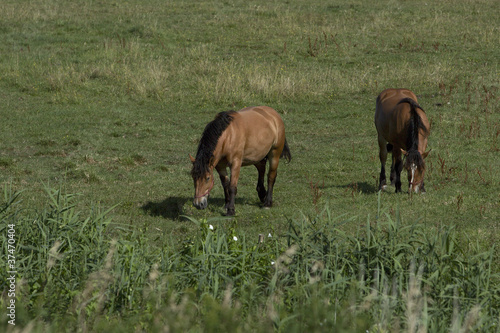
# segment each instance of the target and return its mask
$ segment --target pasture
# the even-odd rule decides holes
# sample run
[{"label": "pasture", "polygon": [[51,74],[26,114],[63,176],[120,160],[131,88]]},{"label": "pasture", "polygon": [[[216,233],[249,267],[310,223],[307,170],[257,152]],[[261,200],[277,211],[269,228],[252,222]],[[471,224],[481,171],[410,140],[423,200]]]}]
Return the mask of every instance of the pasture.
[{"label": "pasture", "polygon": [[[133,330],[241,330],[322,330],[320,323],[339,330],[381,332],[403,330],[451,331],[451,327],[484,331],[499,331],[499,275],[500,169],[500,35],[496,0],[419,1],[157,1],[116,1],[9,0],[0,2],[0,184],[6,191],[2,203],[2,264],[7,258],[5,221],[18,224],[19,288],[24,292],[18,299],[18,326],[10,327],[3,316],[0,324],[12,330],[23,326],[35,331],[79,328],[83,331],[127,324]],[[258,105],[267,105],[277,110],[283,119],[293,160],[279,165],[271,209],[262,209],[256,191],[257,171],[253,166],[242,168],[236,198],[236,217],[223,219],[224,194],[217,180],[205,210],[197,211],[192,204],[194,189],[188,154],[194,154],[205,126],[218,112]],[[376,97],[384,88],[401,88],[414,90],[431,123],[425,195],[407,195],[406,171],[402,171],[403,194],[388,191],[377,193],[380,168],[376,130],[373,121]],[[435,284],[428,302],[406,297],[417,275],[434,282],[429,266],[447,271]],[[387,274],[389,281],[401,279],[390,306],[377,305],[372,290],[389,295],[382,282]],[[201,256],[223,250],[224,279],[216,268],[203,273],[211,259]],[[289,253],[293,275],[268,264]],[[401,264],[378,261],[371,270],[366,258],[390,258],[402,253]],[[348,253],[343,262],[317,258],[326,253]],[[112,282],[90,288],[91,283],[109,275]],[[414,300],[422,310],[416,317],[408,308]],[[321,276],[312,269],[316,261],[325,267]],[[440,303],[435,295],[445,295],[451,301]],[[259,233],[267,236],[263,246],[258,245]],[[75,259],[81,270],[62,260]],[[252,318],[266,317],[260,328]],[[443,261],[431,263],[431,253]],[[8,285],[2,272],[2,289]],[[446,318],[440,326],[435,317]],[[466,328],[469,316],[476,319]],[[8,299],[3,292],[2,309]],[[426,262],[426,273],[418,269]]]}]

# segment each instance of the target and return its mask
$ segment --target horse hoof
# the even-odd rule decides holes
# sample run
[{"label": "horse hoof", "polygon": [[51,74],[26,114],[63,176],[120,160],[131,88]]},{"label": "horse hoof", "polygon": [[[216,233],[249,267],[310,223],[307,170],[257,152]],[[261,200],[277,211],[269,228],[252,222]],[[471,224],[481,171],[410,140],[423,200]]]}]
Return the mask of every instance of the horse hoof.
[{"label": "horse hoof", "polygon": [[270,202],[264,202],[262,206],[265,208],[269,208],[272,207],[272,203],[273,205],[272,201]]},{"label": "horse hoof", "polygon": [[233,216],[235,215],[235,211],[234,209],[232,210],[227,210],[227,212],[223,215],[226,216]]}]

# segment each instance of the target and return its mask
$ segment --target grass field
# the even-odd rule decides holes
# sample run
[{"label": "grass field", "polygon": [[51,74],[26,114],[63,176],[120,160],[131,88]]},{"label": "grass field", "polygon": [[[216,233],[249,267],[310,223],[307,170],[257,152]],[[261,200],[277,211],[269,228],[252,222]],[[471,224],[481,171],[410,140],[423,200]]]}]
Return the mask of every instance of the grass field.
[{"label": "grass field", "polygon": [[[352,236],[381,212],[407,226],[417,221],[423,225],[423,232],[431,235],[446,227],[453,227],[464,250],[472,243],[485,250],[493,249],[493,271],[499,273],[499,234],[500,208],[500,35],[496,0],[468,1],[259,1],[89,1],[72,2],[60,0],[6,1],[0,5],[0,184],[21,192],[23,212],[41,211],[50,204],[45,187],[60,189],[65,193],[78,193],[74,208],[86,212],[96,207],[113,208],[108,233],[120,235],[122,228],[142,237],[144,244],[159,248],[177,248],[200,229],[186,217],[201,221],[223,215],[223,188],[217,183],[212,192],[207,210],[197,211],[191,203],[194,192],[188,153],[194,154],[205,124],[219,111],[266,104],[281,112],[293,158],[290,164],[280,163],[274,195],[274,208],[262,210],[255,190],[257,174],[255,167],[242,169],[236,201],[236,218],[217,222],[255,244],[259,234],[273,234],[284,247],[291,220],[326,221],[325,212],[350,222],[337,227]],[[374,123],[375,99],[380,90],[405,86],[415,92],[431,123],[425,195],[395,194],[393,188],[377,197],[377,180],[380,168]]]}]

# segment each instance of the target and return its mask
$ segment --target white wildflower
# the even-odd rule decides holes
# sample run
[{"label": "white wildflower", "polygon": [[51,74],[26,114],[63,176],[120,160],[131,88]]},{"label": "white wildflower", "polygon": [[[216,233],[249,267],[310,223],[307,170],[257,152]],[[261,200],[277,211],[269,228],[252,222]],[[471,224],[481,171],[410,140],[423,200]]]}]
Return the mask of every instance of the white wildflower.
[{"label": "white wildflower", "polygon": [[239,239],[235,236],[233,236],[233,240],[236,241]]}]

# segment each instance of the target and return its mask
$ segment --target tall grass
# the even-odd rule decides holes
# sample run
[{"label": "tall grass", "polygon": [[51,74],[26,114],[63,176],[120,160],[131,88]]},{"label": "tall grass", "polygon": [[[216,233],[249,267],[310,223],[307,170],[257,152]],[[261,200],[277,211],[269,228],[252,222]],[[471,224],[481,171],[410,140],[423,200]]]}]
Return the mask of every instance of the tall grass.
[{"label": "tall grass", "polygon": [[[238,235],[230,219],[190,220],[198,226],[198,231],[178,248],[167,246],[160,248],[150,247],[145,237],[139,231],[115,227],[112,235],[108,232],[113,210],[96,207],[86,214],[76,211],[73,200],[77,197],[48,188],[46,208],[41,211],[30,211],[23,207],[19,194],[5,191],[1,215],[3,233],[8,222],[16,224],[18,269],[18,309],[16,325],[34,331],[41,330],[42,321],[53,331],[78,329],[85,331],[112,329],[119,322],[126,322],[125,331],[145,330],[149,331],[168,330],[295,331],[342,330],[348,332],[370,331],[375,332],[399,331],[414,332],[480,331],[491,332],[499,329],[499,275],[491,270],[494,251],[481,249],[477,244],[460,243],[453,227],[444,227],[427,234],[420,222],[404,223],[399,216],[379,211],[352,235],[343,232],[342,227],[358,220],[334,217],[328,207],[312,218],[305,216],[289,221],[289,231],[284,235],[270,235],[254,241]],[[2,237],[1,264],[5,266],[6,237]],[[6,273],[1,271],[2,289],[6,288]],[[2,327],[11,329],[6,320],[2,317]],[[3,308],[7,299],[4,292],[0,302]]]}]

